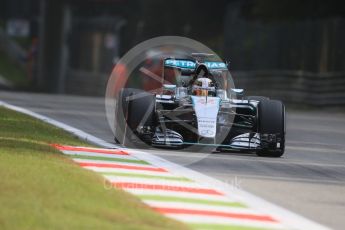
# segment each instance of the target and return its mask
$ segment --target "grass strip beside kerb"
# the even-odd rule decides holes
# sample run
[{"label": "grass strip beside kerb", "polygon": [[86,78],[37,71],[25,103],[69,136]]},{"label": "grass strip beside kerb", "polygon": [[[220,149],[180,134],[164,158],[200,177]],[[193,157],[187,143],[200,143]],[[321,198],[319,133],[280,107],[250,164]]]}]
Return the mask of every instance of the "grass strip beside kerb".
[{"label": "grass strip beside kerb", "polygon": [[121,229],[125,230],[136,229],[140,230],[159,229],[188,229],[186,225],[163,216],[155,212],[136,197],[118,189],[105,187],[106,180],[100,175],[80,167],[69,158],[54,148],[49,144],[56,143],[75,146],[91,146],[84,142],[60,129],[28,116],[0,107],[0,176],[1,180],[0,191],[0,225],[2,230],[23,229],[34,229],[38,230],[53,229]]}]

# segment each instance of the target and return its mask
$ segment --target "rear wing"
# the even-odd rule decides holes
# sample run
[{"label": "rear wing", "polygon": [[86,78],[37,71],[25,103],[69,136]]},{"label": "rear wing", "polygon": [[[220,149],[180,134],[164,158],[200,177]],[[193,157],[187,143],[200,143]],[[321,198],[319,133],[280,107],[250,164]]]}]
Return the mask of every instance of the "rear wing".
[{"label": "rear wing", "polygon": [[211,70],[228,70],[227,65],[227,64],[223,62],[211,61],[207,61],[200,63],[197,63],[197,61],[190,59],[184,59],[166,58],[168,59],[164,59],[164,67],[177,68],[183,70],[195,70],[198,65],[199,64],[205,64],[208,69]]}]

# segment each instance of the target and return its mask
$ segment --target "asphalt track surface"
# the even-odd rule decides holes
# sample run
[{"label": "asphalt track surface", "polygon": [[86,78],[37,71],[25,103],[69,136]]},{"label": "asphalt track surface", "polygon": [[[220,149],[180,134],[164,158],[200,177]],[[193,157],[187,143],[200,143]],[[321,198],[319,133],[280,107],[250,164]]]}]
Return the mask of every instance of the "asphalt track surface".
[{"label": "asphalt track surface", "polygon": [[[187,167],[241,188],[269,201],[331,228],[343,230],[345,222],[344,218],[345,214],[345,113],[324,110],[304,111],[294,111],[287,108],[287,143],[285,156],[277,159],[269,158],[259,158],[252,154],[226,153],[215,153],[211,154],[205,153],[182,152],[172,150],[152,149],[144,150],[170,161],[181,164]],[[23,107],[75,127],[107,141],[113,142],[113,135],[108,125],[105,115],[104,98],[54,95],[10,92],[0,91],[0,100],[14,105]]]}]

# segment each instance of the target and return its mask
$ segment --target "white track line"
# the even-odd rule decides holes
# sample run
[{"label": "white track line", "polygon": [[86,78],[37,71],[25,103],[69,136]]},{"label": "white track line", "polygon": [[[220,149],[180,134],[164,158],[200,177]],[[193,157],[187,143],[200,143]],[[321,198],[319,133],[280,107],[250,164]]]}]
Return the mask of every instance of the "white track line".
[{"label": "white track line", "polygon": [[[210,177],[171,162],[143,151],[134,150],[123,148],[123,149],[131,152],[132,155],[139,159],[144,160],[158,167],[167,169],[171,172],[176,172],[201,184],[208,185],[214,185],[215,188],[230,197],[234,197],[253,208],[260,210],[264,213],[267,213],[280,221],[283,225],[293,229],[311,229],[315,230],[330,229],[317,223],[267,201],[243,190],[237,189],[229,185]],[[66,131],[71,133],[81,139],[105,148],[121,148],[120,146],[112,144],[76,128],[42,115],[36,113],[29,110],[0,101],[0,105],[12,110],[26,114],[65,130]]]}]

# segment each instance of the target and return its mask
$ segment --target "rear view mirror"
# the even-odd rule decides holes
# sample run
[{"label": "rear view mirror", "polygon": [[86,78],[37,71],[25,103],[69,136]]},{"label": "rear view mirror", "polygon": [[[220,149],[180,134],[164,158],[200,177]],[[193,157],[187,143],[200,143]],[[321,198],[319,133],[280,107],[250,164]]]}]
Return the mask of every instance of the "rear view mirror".
[{"label": "rear view mirror", "polygon": [[231,98],[236,97],[234,98],[241,99],[242,99],[244,95],[244,90],[242,89],[231,89],[230,94],[231,92]]}]

